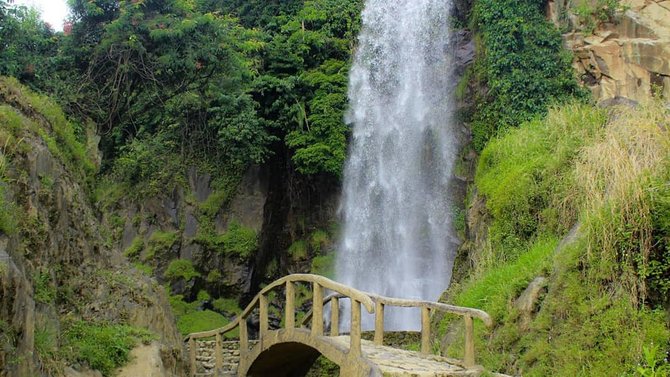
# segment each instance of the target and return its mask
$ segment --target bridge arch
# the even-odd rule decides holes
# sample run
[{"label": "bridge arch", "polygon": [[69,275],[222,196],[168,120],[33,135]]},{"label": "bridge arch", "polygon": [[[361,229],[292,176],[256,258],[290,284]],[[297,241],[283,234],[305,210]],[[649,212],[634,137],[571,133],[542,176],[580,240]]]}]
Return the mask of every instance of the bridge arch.
[{"label": "bridge arch", "polygon": [[339,366],[343,376],[362,377],[381,376],[381,372],[375,366],[365,359],[350,352],[348,341],[327,337],[312,337],[309,330],[296,329],[291,331],[282,330],[270,332],[267,337],[254,347],[246,357],[241,358],[238,372],[239,376],[262,377],[301,377],[305,375],[319,356],[323,356]]}]

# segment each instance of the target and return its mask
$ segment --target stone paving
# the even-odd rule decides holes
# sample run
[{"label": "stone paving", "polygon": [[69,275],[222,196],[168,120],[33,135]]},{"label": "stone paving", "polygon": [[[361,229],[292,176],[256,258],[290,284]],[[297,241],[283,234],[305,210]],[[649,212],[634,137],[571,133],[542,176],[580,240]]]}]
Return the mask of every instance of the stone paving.
[{"label": "stone paving", "polygon": [[[456,360],[434,355],[427,355],[412,351],[403,350],[386,346],[379,346],[370,341],[362,340],[362,352],[364,357],[372,363],[379,367],[384,377],[473,377],[480,376],[484,370],[480,368],[466,369]],[[349,336],[341,336],[334,339],[346,345],[349,344]]]}]

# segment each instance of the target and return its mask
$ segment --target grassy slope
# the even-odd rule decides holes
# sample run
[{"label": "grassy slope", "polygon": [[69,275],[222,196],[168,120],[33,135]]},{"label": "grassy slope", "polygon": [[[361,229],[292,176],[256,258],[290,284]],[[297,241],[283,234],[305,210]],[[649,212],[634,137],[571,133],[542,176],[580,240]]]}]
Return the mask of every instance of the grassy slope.
[{"label": "grassy slope", "polygon": [[[472,256],[477,267],[469,279],[452,288],[451,296],[456,304],[479,307],[492,314],[498,324],[492,332],[478,331],[479,361],[489,369],[528,376],[605,376],[634,375],[638,364],[644,364],[643,349],[661,346],[654,357],[659,364],[669,348],[670,324],[667,311],[670,274],[668,244],[670,213],[665,205],[670,197],[670,137],[667,131],[670,115],[662,105],[652,103],[635,110],[608,111],[581,104],[570,104],[551,110],[546,118],[534,120],[490,142],[482,154],[476,177],[476,189],[487,199],[487,209],[492,218],[488,235],[488,245]],[[548,277],[548,290],[530,324],[522,327],[520,314],[512,303],[536,276]],[[575,223],[581,225],[575,241],[557,250],[558,243]],[[441,331],[458,329],[459,323],[447,318],[441,324]],[[461,342],[456,342],[448,351],[451,355],[460,355]]]}]

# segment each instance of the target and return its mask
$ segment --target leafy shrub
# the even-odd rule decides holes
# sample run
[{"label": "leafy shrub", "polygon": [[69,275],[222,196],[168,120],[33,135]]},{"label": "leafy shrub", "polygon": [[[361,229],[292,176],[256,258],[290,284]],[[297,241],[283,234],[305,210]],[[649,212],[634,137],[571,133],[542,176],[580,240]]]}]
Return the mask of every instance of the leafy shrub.
[{"label": "leafy shrub", "polygon": [[310,239],[310,247],[313,252],[317,254],[320,254],[325,251],[328,246],[331,242],[329,234],[325,231],[321,230],[316,230],[311,234]]},{"label": "leafy shrub", "polygon": [[582,30],[587,34],[592,34],[599,25],[604,22],[614,22],[616,13],[621,7],[620,0],[581,0],[572,3],[572,10],[578,17]]},{"label": "leafy shrub", "polygon": [[643,366],[638,366],[636,372],[642,377],[666,377],[670,376],[670,364],[667,359],[663,357],[662,353],[658,345],[651,344],[653,345],[643,348],[645,365]]},{"label": "leafy shrub", "polygon": [[209,283],[216,283],[220,280],[221,280],[223,276],[219,270],[213,270],[209,272],[206,278],[206,281]]},{"label": "leafy shrub", "polygon": [[175,231],[163,232],[165,231],[155,231],[149,238],[147,245],[147,252],[143,259],[146,261],[153,259],[157,255],[159,255],[169,251],[179,240],[179,234]]},{"label": "leafy shrub", "polygon": [[140,236],[138,235],[132,240],[131,245],[124,251],[124,255],[128,258],[131,259],[138,257],[144,248],[144,239]]},{"label": "leafy shrub", "polygon": [[185,184],[185,178],[183,170],[184,162],[173,150],[176,146],[165,134],[160,133],[151,137],[145,138],[137,138],[120,148],[120,154],[114,162],[113,169],[113,175],[116,181],[121,182],[124,186],[133,189],[125,191],[134,198],[138,199],[147,196],[155,196],[172,190],[180,184]]},{"label": "leafy shrub", "polygon": [[311,268],[311,273],[331,278],[335,276],[335,254],[324,255],[318,256],[312,259]]},{"label": "leafy shrub", "polygon": [[241,170],[228,169],[224,172],[218,173],[219,177],[214,180],[211,184],[212,191],[205,201],[198,204],[199,213],[208,220],[214,219],[219,211],[233,198],[241,178]]},{"label": "leafy shrub", "polygon": [[544,17],[543,3],[533,0],[477,0],[474,5],[472,21],[481,38],[483,49],[482,56],[478,59],[476,70],[477,79],[489,88],[484,97],[478,98],[473,121],[473,134],[475,149],[482,150],[489,139],[497,134],[499,130],[515,127],[539,114],[545,114],[549,105],[556,102],[561,102],[573,96],[584,97],[586,92],[578,86],[571,67],[572,57],[563,50],[560,32]]},{"label": "leafy shrub", "polygon": [[306,259],[308,255],[308,248],[307,243],[303,240],[299,240],[292,243],[289,248],[288,251],[289,254],[294,261],[298,261]]},{"label": "leafy shrub", "polygon": [[257,248],[257,235],[254,229],[242,225],[236,221],[231,221],[226,232],[222,237],[225,253],[232,255],[236,255],[245,258],[249,257]]},{"label": "leafy shrub", "polygon": [[190,260],[184,259],[177,259],[170,262],[164,274],[164,277],[172,281],[179,279],[184,279],[185,281],[189,281],[193,279],[201,276],[199,272],[195,268]]},{"label": "leafy shrub", "polygon": [[199,302],[188,303],[184,301],[184,295],[169,295],[169,302],[173,312],[177,317],[196,311],[199,305]]},{"label": "leafy shrub", "polygon": [[139,271],[148,276],[152,276],[153,274],[153,269],[151,266],[140,263],[133,263],[134,267]]},{"label": "leafy shrub", "polygon": [[146,330],[134,328],[130,326],[79,321],[73,321],[66,324],[63,333],[63,343],[62,350],[69,362],[86,364],[91,368],[99,371],[105,376],[111,376],[112,372],[129,361],[129,352],[140,342],[150,342],[154,336]]},{"label": "leafy shrub", "polygon": [[197,295],[197,301],[200,302],[207,302],[211,300],[211,297],[209,293],[205,290],[200,290]]},{"label": "leafy shrub", "polygon": [[5,234],[10,235],[14,234],[17,230],[17,225],[15,217],[16,212],[16,208],[11,202],[7,200],[5,182],[0,178],[0,231]]},{"label": "leafy shrub", "polygon": [[51,276],[48,271],[41,271],[41,272],[34,274],[34,298],[37,302],[44,303],[53,303],[55,300],[57,295],[57,291],[52,281]]},{"label": "leafy shrub", "polygon": [[240,314],[242,310],[241,310],[237,301],[237,300],[232,299],[220,298],[213,301],[213,307],[219,312],[224,313],[230,315],[235,315]]}]

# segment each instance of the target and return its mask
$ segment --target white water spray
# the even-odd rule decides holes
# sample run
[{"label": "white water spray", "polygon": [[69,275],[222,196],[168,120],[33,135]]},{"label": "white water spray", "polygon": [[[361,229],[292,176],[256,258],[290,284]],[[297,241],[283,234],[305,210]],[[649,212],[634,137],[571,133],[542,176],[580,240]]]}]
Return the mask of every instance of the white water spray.
[{"label": "white water spray", "polygon": [[[343,196],[340,210],[343,220],[343,232],[337,259],[336,274],[339,281],[365,291],[393,297],[436,300],[449,284],[456,243],[452,228],[449,184],[456,155],[457,144],[452,125],[452,102],[453,76],[449,21],[451,0],[367,0],[363,16],[363,27],[350,76],[348,122],[354,125],[350,156],[345,168]],[[386,312],[386,328],[393,330],[413,330],[419,328],[420,315],[404,310]],[[366,328],[370,327],[369,320],[363,322]]]}]

